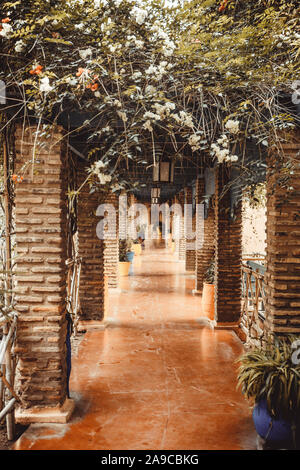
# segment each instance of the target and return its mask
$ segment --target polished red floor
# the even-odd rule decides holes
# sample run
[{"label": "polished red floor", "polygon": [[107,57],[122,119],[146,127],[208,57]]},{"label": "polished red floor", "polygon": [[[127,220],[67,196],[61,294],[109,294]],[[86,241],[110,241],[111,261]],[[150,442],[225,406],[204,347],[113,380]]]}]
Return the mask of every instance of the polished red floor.
[{"label": "polished red floor", "polygon": [[236,390],[236,359],[242,351],[242,343],[232,331],[212,330],[199,324],[197,320],[201,315],[200,298],[192,295],[193,283],[192,275],[184,273],[184,264],[166,250],[161,249],[144,253],[134,262],[134,275],[121,279],[121,292],[110,294],[109,327],[104,331],[93,331],[86,334],[80,346],[78,357],[73,360],[71,384],[72,395],[76,401],[76,410],[69,424],[63,425],[36,424],[31,426],[16,443],[15,449],[70,449],[127,450],[150,449],[158,450],[255,449],[255,435],[249,407],[240,392]]}]

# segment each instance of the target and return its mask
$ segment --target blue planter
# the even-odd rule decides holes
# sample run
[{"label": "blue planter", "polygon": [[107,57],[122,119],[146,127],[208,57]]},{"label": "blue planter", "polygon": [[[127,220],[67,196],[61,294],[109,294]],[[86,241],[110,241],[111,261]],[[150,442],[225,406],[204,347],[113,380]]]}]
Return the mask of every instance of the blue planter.
[{"label": "blue planter", "polygon": [[253,410],[253,419],[256,430],[259,435],[266,441],[271,443],[282,442],[288,443],[293,441],[293,431],[292,433],[291,423],[281,418],[273,418],[269,413],[267,406],[267,402],[265,399],[261,399],[255,406]]},{"label": "blue planter", "polygon": [[126,255],[128,261],[131,262],[132,262],[134,258],[134,253],[135,255],[134,251],[129,251],[131,252],[127,252]]}]

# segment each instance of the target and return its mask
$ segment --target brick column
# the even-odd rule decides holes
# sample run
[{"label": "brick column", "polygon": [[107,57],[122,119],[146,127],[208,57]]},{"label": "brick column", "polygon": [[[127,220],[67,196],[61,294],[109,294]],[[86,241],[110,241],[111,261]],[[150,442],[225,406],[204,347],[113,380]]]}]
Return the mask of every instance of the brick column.
[{"label": "brick column", "polygon": [[[191,249],[190,244],[195,244],[195,240],[189,239],[186,238],[185,264],[186,271],[195,271],[196,257],[196,253],[195,248]],[[190,234],[195,232],[195,216],[192,216],[192,219],[186,218],[185,220],[185,224],[186,234],[191,233]],[[186,187],[184,191],[185,199],[185,204],[192,205],[193,201],[193,194],[192,187]]]},{"label": "brick column", "polygon": [[[110,288],[118,288],[119,269],[118,267],[119,259],[119,218],[118,207],[119,201],[118,197],[115,193],[109,192],[103,196],[103,203],[108,204],[113,206],[115,210],[116,233],[108,234],[104,241],[104,274],[107,278],[108,286]],[[113,222],[113,214],[108,211],[107,218],[110,222]]]},{"label": "brick column", "polygon": [[177,203],[181,205],[182,211],[182,216],[180,222],[180,229],[179,248],[179,260],[185,261],[186,245],[185,235],[184,224],[184,192],[183,190],[178,194],[177,199]]},{"label": "brick column", "polygon": [[[196,288],[194,293],[201,295],[203,289],[204,275],[210,264],[215,251],[215,208],[211,199],[209,206],[206,219],[199,223],[200,227],[197,231],[197,240],[202,242],[202,247],[196,250]],[[197,204],[201,204],[203,201],[203,197],[205,193],[205,182],[204,178],[197,178],[196,196]],[[204,233],[200,232],[204,231]]]},{"label": "brick column", "polygon": [[39,137],[38,146],[34,144],[36,126],[25,128],[18,127],[15,136],[16,154],[15,173],[24,176],[23,182],[16,185],[15,209],[16,219],[17,264],[15,272],[16,290],[16,309],[19,313],[16,351],[19,357],[17,372],[18,392],[22,400],[22,409],[17,410],[16,417],[17,421],[26,423],[35,422],[66,422],[72,412],[73,406],[72,400],[66,399],[67,387],[66,338],[66,269],[65,262],[67,255],[67,224],[66,211],[67,205],[66,154],[63,148],[62,134],[60,129],[53,133],[52,137],[43,141]]},{"label": "brick column", "polygon": [[285,156],[284,160],[292,157],[296,164],[288,184],[293,189],[289,190],[275,186],[280,176],[281,165],[277,165],[280,161],[279,156],[270,157],[267,175],[267,270],[265,275],[267,300],[266,305],[266,317],[265,326],[266,332],[281,335],[294,333],[299,335],[300,331],[300,228],[299,213],[300,209],[300,132],[289,138],[289,143],[282,146]]},{"label": "brick column", "polygon": [[216,189],[215,200],[216,246],[215,257],[216,262],[215,277],[215,310],[216,320],[220,323],[236,322],[240,319],[241,311],[241,269],[242,247],[242,232],[241,205],[236,210],[234,220],[230,218],[230,194],[228,190],[222,198],[220,196],[222,189],[229,180],[228,172],[231,170],[220,164],[216,169]]},{"label": "brick column", "polygon": [[[77,208],[78,246],[78,254],[82,259],[81,278],[79,296],[80,294],[81,315],[81,324],[88,324],[82,322],[89,321],[99,321],[103,320],[105,312],[105,300],[104,257],[104,242],[97,237],[96,228],[101,219],[96,214],[97,207],[103,202],[100,193],[96,192],[90,194],[89,189],[89,185],[85,184],[81,190],[78,197]],[[85,165],[80,162],[77,173],[77,185],[80,186],[87,176]]]}]

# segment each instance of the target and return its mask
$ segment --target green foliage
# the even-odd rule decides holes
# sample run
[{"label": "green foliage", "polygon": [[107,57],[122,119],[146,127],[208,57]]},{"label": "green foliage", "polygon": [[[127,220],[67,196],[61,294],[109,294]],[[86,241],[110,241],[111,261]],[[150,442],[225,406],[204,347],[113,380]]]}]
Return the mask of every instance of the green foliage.
[{"label": "green foliage", "polygon": [[127,253],[128,253],[131,251],[133,242],[131,239],[127,238],[127,239],[119,241],[119,261],[122,262],[126,262],[128,261],[127,257]]},{"label": "green foliage", "polygon": [[[273,145],[280,150],[280,130],[292,131],[300,122],[277,98],[282,92],[291,98],[293,82],[299,77],[299,12],[296,1],[250,0],[229,0],[220,11],[220,0],[194,0],[172,8],[166,7],[162,0],[145,0],[137,2],[128,0],[85,0],[45,1],[29,0],[25,2],[6,2],[2,4],[3,18],[9,17],[11,30],[0,37],[1,53],[0,79],[5,80],[8,94],[24,106],[28,115],[38,119],[40,132],[44,134],[46,123],[56,123],[63,111],[87,113],[87,118],[79,129],[88,131],[90,146],[99,149],[92,154],[93,162],[100,158],[110,166],[111,175],[118,168],[121,179],[131,161],[138,167],[149,168],[157,157],[155,143],[159,142],[167,154],[180,160],[184,157],[202,159],[204,164],[212,159],[225,162],[240,169],[244,186],[257,183],[257,167],[245,159],[249,142],[257,144],[256,160],[261,163],[268,148]],[[212,146],[224,133],[228,139],[228,157],[226,161],[211,150]],[[225,126],[231,119],[239,124],[238,132],[232,133]],[[36,73],[37,65],[43,68]],[[234,158],[237,149],[238,160]],[[118,187],[113,179],[114,189]]]},{"label": "green foliage", "polygon": [[208,283],[209,284],[214,284],[215,274],[215,257],[213,256],[209,265],[204,275],[204,282]]},{"label": "green foliage", "polygon": [[269,411],[274,417],[282,416],[289,419],[299,417],[300,411],[300,364],[294,363],[293,356],[294,350],[292,345],[296,338],[292,336],[285,338],[276,338],[267,344],[264,349],[252,349],[243,354],[239,360],[238,386],[242,386],[242,390],[247,398],[252,398],[257,402],[261,399],[266,399]]}]

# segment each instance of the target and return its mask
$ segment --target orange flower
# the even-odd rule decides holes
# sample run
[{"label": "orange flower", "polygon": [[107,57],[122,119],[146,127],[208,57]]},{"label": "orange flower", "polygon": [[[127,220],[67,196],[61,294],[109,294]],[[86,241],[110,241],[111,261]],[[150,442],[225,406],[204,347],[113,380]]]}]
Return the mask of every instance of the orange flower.
[{"label": "orange flower", "polygon": [[84,68],[80,68],[82,67],[78,68],[78,73],[77,71],[76,76],[79,76],[77,77],[81,76],[84,71]]},{"label": "orange flower", "polygon": [[44,66],[38,65],[33,69],[29,72],[29,73],[33,75],[39,75],[42,71],[43,67]]},{"label": "orange flower", "polygon": [[8,17],[3,19],[2,18],[2,23],[8,23],[12,20]]},{"label": "orange flower", "polygon": [[96,91],[98,88],[99,87],[98,83],[95,83],[91,85],[91,89],[92,91]]},{"label": "orange flower", "polygon": [[224,11],[227,5],[228,1],[229,0],[223,0],[219,8],[219,12],[220,12]]},{"label": "orange flower", "polygon": [[21,183],[23,180],[23,176],[20,176],[16,174],[13,174],[11,178],[14,183]]}]

